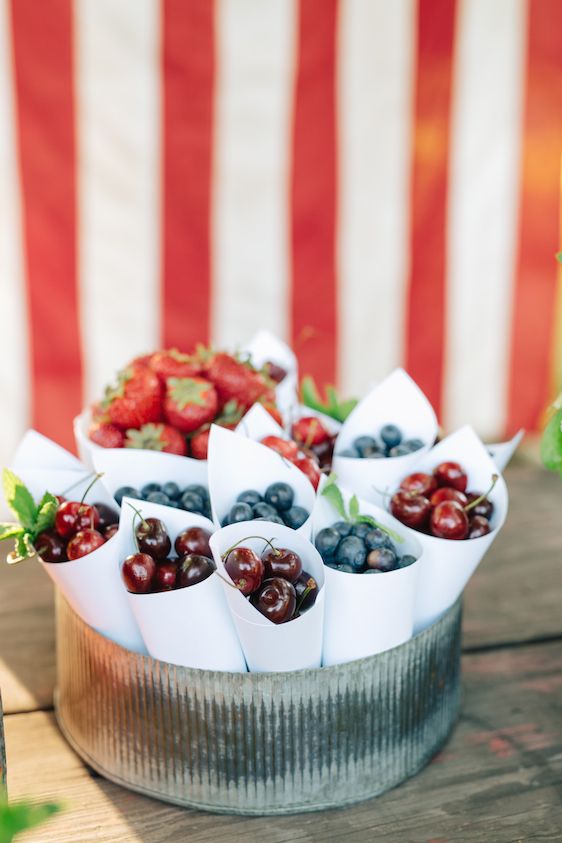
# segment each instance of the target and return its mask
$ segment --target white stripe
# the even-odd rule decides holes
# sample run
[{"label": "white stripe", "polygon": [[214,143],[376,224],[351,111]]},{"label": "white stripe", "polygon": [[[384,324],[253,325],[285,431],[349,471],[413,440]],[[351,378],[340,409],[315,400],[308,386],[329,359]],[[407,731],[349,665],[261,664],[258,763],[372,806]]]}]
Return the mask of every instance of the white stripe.
[{"label": "white stripe", "polygon": [[448,234],[447,357],[444,397],[444,421],[450,430],[468,421],[484,436],[494,437],[502,434],[505,420],[508,378],[508,349],[513,289],[512,284],[517,237],[517,209],[526,32],[526,3],[522,0],[463,0],[459,8],[459,34],[454,75]]},{"label": "white stripe", "polygon": [[161,125],[160,92],[160,4],[154,0],[79,0],[75,6],[78,131],[79,263],[85,390],[86,401],[95,397],[114,372],[136,355],[158,347],[160,331],[160,139]]},{"label": "white stripe", "polygon": [[20,201],[17,157],[12,68],[13,64],[12,55],[11,30],[7,0],[0,0],[0,312],[2,316],[2,326],[0,332],[0,391],[3,408],[0,439],[0,466],[9,461],[18,441],[29,422],[29,376],[27,316],[26,310]]},{"label": "white stripe", "polygon": [[213,273],[212,332],[214,343],[230,346],[242,344],[259,328],[269,329],[284,339],[288,336],[289,186],[289,166],[291,143],[291,113],[294,73],[296,10],[294,0],[220,0],[216,8],[217,77],[215,109],[213,203]]},{"label": "white stripe", "polygon": [[341,384],[346,394],[362,394],[371,382],[380,380],[402,362],[406,285],[408,265],[409,161],[413,86],[412,82],[415,29],[415,8],[412,0],[347,0],[341,7],[338,65],[338,119],[340,152],[338,265],[340,336],[339,363]]}]

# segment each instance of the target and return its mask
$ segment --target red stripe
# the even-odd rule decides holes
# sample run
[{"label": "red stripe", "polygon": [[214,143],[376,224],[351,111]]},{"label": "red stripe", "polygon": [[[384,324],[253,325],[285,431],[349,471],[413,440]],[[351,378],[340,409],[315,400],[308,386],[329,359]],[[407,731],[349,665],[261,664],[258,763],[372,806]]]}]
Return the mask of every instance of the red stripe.
[{"label": "red stripe", "polygon": [[196,341],[208,341],[210,332],[210,200],[213,115],[214,47],[213,4],[206,0],[164,0],[163,11],[163,247],[163,340],[166,347],[190,348]]},{"label": "red stripe", "polygon": [[529,25],[523,150],[522,155],[519,242],[515,285],[508,412],[508,424],[511,431],[521,426],[532,429],[537,427],[543,409],[549,399],[550,367],[555,315],[557,269],[554,254],[559,248],[560,159],[562,144],[562,5],[559,0],[531,0],[529,7]]},{"label": "red stripe", "polygon": [[337,372],[337,345],[335,244],[336,192],[336,137],[335,84],[336,40],[338,0],[301,0],[298,27],[298,62],[296,79],[291,196],[292,226],[292,337],[303,374],[312,374],[320,385],[335,380]]},{"label": "red stripe", "polygon": [[30,345],[32,421],[37,429],[68,447],[73,447],[71,419],[81,408],[81,355],[78,314],[76,273],[75,145],[73,87],[72,0],[11,0],[19,163],[21,180]]},{"label": "red stripe", "polygon": [[409,293],[406,321],[406,367],[425,393],[439,416],[441,408],[445,336],[445,264],[447,196],[452,73],[456,3],[452,0],[418,0],[418,18],[416,84],[412,160],[410,263]]}]

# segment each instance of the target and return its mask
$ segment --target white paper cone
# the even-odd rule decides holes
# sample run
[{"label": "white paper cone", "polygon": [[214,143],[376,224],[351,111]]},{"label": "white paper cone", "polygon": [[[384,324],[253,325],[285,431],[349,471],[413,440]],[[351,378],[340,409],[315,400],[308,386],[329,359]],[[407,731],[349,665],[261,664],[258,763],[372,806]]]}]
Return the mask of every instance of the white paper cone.
[{"label": "white paper cone", "polygon": [[515,452],[522,440],[525,432],[524,429],[520,429],[511,439],[505,442],[492,444],[487,444],[486,447],[499,470],[503,473],[508,464],[511,460]]},{"label": "white paper cone", "polygon": [[265,437],[270,435],[277,436],[284,439],[288,439],[287,433],[277,423],[264,407],[260,404],[256,402],[243,417],[236,428],[235,432],[254,441],[259,442]]},{"label": "white paper cone", "polygon": [[[414,611],[416,590],[421,561],[422,549],[420,542],[385,510],[360,499],[360,514],[372,516],[377,522],[393,531],[403,538],[403,543],[395,542],[397,553],[414,555],[417,561],[406,568],[377,575],[343,573],[325,565],[326,589],[326,605],[322,664],[327,665],[338,664],[379,653],[403,643],[412,637],[414,626]],[[313,533],[315,537],[321,529],[340,521],[341,517],[326,498],[319,494],[315,506],[313,518]],[[351,494],[342,489],[347,511]]]},{"label": "white paper cone", "polygon": [[264,548],[264,541],[260,538],[246,538],[250,536],[261,536],[265,539],[274,541],[275,546],[289,548],[300,554],[304,569],[315,578],[319,590],[315,604],[299,618],[282,624],[274,624],[258,612],[238,590],[221,580],[249,669],[253,672],[285,671],[319,667],[321,663],[324,614],[324,567],[318,552],[306,538],[287,527],[264,521],[252,521],[227,526],[217,531],[211,539],[211,547],[218,570],[225,579],[230,580],[222,560],[222,554],[238,541],[260,554]]},{"label": "white paper cone", "polygon": [[[181,666],[212,670],[246,672],[246,665],[220,581],[213,573],[209,578],[198,584],[173,591],[142,595],[128,593],[122,586],[141,631],[147,650],[152,657]],[[124,498],[119,532],[123,534],[124,557],[136,551],[133,535],[133,521],[135,514],[129,503],[141,511],[144,517],[160,518],[166,526],[173,545],[175,538],[182,530],[192,526],[200,526],[212,533],[214,527],[212,522],[200,515],[146,502]]]},{"label": "white paper cone", "polygon": [[56,443],[31,428],[23,436],[12,459],[13,470],[17,473],[19,469],[53,469],[60,470],[65,469],[82,471],[84,467],[80,461],[71,453]]},{"label": "white paper cone", "polygon": [[248,354],[252,363],[256,368],[260,368],[267,362],[272,362],[282,367],[287,373],[286,378],[275,388],[276,402],[283,416],[291,412],[298,400],[297,396],[298,390],[298,365],[296,356],[290,347],[267,330],[259,330],[244,348],[243,351]]},{"label": "white paper cone", "polygon": [[[501,475],[489,497],[494,504],[494,512],[491,520],[492,532],[485,536],[469,540],[445,540],[403,528],[418,539],[424,551],[421,560],[415,607],[414,629],[416,633],[424,629],[440,617],[457,599],[505,522],[508,506],[508,492],[504,481]],[[498,469],[483,444],[470,426],[465,426],[441,441],[417,462],[414,470],[429,473],[442,461],[454,461],[460,463],[468,475],[468,491],[486,492],[493,474],[497,474]]]},{"label": "white paper cone", "polygon": [[315,492],[309,480],[298,468],[271,449],[236,433],[212,424],[209,442],[209,487],[213,517],[218,528],[236,501],[237,496],[244,490],[254,489],[262,495],[268,486],[275,482],[286,482],[294,489],[294,504],[304,507],[310,514],[308,519],[297,531],[308,537],[311,533],[312,511],[315,499]]},{"label": "white paper cone", "polygon": [[162,452],[124,448],[120,449],[109,449],[99,448],[93,455],[94,470],[103,474],[101,480],[112,496],[122,486],[128,485],[140,490],[146,483],[153,482],[161,484],[168,482],[175,482],[181,487],[191,484],[198,484],[208,488],[207,461],[200,461]]},{"label": "white paper cone", "polygon": [[[379,493],[393,489],[399,480],[410,472],[421,456],[429,450],[434,443],[438,428],[436,416],[427,398],[404,370],[397,369],[375,387],[369,393],[356,407],[342,426],[335,445],[333,465],[339,484],[354,491],[358,496],[384,507],[384,496]],[[395,424],[401,429],[404,439],[420,438],[426,445],[415,452],[399,457],[376,459],[349,458],[338,456],[342,451],[352,446],[354,440],[360,435],[370,435],[378,438],[379,431],[386,424]]]}]

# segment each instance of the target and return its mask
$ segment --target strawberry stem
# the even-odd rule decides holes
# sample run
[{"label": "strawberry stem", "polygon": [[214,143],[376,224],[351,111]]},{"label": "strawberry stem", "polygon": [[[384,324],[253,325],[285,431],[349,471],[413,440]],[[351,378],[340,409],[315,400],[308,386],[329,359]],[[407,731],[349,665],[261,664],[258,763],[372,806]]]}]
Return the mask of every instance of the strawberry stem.
[{"label": "strawberry stem", "polygon": [[472,509],[488,497],[488,496],[492,491],[496,484],[499,478],[499,474],[493,474],[491,484],[487,491],[474,500],[464,507],[465,513]]}]

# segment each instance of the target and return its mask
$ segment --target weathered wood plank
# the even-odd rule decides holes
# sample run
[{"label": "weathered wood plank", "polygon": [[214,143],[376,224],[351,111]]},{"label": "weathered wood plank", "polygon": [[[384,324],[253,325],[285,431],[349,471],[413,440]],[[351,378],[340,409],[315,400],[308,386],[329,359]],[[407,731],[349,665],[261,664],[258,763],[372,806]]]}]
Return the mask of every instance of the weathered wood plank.
[{"label": "weathered wood plank", "polygon": [[464,656],[464,699],[462,719],[447,747],[422,773],[399,788],[375,800],[339,811],[274,818],[238,818],[177,809],[134,794],[89,774],[58,733],[51,713],[35,713],[7,716],[8,775],[12,798],[26,794],[66,800],[68,812],[22,839],[28,843],[70,843],[96,841],[100,843],[167,843],[189,839],[190,843],[207,841],[276,843],[318,841],[369,843],[504,843],[534,840],[559,841],[562,824],[562,649],[558,643]]}]

